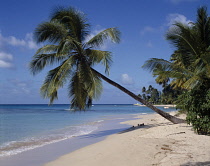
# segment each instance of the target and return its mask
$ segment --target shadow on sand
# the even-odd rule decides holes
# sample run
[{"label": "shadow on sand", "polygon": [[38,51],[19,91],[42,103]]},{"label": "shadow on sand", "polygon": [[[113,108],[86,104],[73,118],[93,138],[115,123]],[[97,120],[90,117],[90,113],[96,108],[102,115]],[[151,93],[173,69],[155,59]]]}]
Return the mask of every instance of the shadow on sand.
[{"label": "shadow on sand", "polygon": [[127,129],[128,128],[121,128],[119,129],[115,129],[107,130],[99,131],[93,134],[90,134],[78,136],[78,138],[95,138],[107,136],[118,133]]},{"label": "shadow on sand", "polygon": [[119,132],[117,133],[120,134],[128,132],[141,128],[147,128],[150,126],[145,126],[144,123],[142,124],[138,124],[137,126],[133,126],[129,128]]},{"label": "shadow on sand", "polygon": [[133,126],[124,130],[120,132],[117,133],[120,134],[132,131],[138,129],[142,128],[146,129],[159,126],[172,125],[174,125],[169,122],[167,122],[165,123],[151,124],[145,125],[144,123],[140,124],[136,125],[138,126]]},{"label": "shadow on sand", "polygon": [[206,161],[208,162],[190,162],[180,165],[183,166],[210,166],[210,161]]}]

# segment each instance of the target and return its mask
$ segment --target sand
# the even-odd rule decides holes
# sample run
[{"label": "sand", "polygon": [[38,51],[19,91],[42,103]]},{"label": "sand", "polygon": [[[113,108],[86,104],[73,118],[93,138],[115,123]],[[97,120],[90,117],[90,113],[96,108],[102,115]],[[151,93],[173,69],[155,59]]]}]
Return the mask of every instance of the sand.
[{"label": "sand", "polygon": [[140,116],[135,120],[123,122],[123,123],[138,126],[136,125],[144,123],[144,126],[142,126],[137,129],[119,134],[119,133],[112,135],[108,137],[103,141],[88,146],[80,149],[73,152],[60,157],[56,160],[46,164],[45,166],[117,166],[176,166],[183,165],[181,166],[196,165],[210,165],[210,136],[197,135],[192,131],[192,127],[186,124],[173,124],[169,122],[160,116],[156,114],[152,114],[148,115],[144,115]]}]

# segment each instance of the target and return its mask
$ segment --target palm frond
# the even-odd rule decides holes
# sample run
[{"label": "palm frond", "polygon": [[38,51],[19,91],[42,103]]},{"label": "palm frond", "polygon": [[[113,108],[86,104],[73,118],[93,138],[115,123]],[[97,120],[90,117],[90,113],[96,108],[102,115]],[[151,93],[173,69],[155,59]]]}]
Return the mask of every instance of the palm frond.
[{"label": "palm frond", "polygon": [[199,49],[201,48],[196,46],[199,44],[198,40],[195,35],[192,27],[189,26],[181,23],[177,23],[175,24],[173,29],[168,31],[166,35],[166,39],[170,41],[172,45],[176,47],[179,50],[186,53],[187,54],[191,53],[197,56],[198,57],[201,50]]},{"label": "palm frond", "polygon": [[155,79],[156,83],[160,84],[161,85],[166,85],[169,81],[170,79],[168,74],[165,70],[162,65],[160,65],[156,66],[156,67],[153,71],[153,76],[157,78]]},{"label": "palm frond", "polygon": [[86,88],[85,90],[85,86],[82,80],[81,80],[79,72],[75,72],[71,79],[71,81],[69,85],[69,96],[71,99],[71,108],[79,108],[79,110],[84,110],[86,107],[86,103],[88,99],[89,101],[89,98],[88,93]]},{"label": "palm frond", "polygon": [[208,78],[210,78],[210,52],[207,51],[207,52],[201,55],[201,58],[203,62],[205,64],[205,68],[204,66],[205,70],[207,79]]},{"label": "palm frond", "polygon": [[195,88],[197,86],[202,84],[202,83],[199,76],[197,75],[195,75],[189,78],[189,79],[184,82],[183,86],[184,88],[189,90]]},{"label": "palm frond", "polygon": [[69,36],[67,37],[61,41],[59,42],[58,47],[57,53],[60,54],[71,54],[71,52],[76,50],[77,52],[79,48],[79,51],[81,47],[81,43],[78,42],[73,38]]},{"label": "palm frond", "polygon": [[56,100],[57,96],[57,90],[65,84],[69,76],[70,76],[71,70],[74,64],[74,60],[71,59],[74,57],[72,57],[66,60],[59,66],[54,69],[49,71],[42,86],[40,90],[43,97],[44,98],[50,98],[50,104],[52,104],[55,98]]},{"label": "palm frond", "polygon": [[56,21],[53,21],[49,22],[45,22],[41,24],[36,28],[34,33],[35,39],[38,43],[48,41],[52,43],[56,43],[63,39],[66,35],[67,37],[68,32],[64,25]]},{"label": "palm frond", "polygon": [[69,86],[69,96],[71,99],[71,103],[73,108],[77,107],[78,108],[81,110],[82,109],[84,109],[89,106],[93,99],[98,99],[101,94],[102,90],[102,85],[101,78],[100,78],[94,73],[92,71],[88,64],[84,62],[80,63],[77,72],[76,71],[73,77],[72,76],[71,82]]},{"label": "palm frond", "polygon": [[92,71],[89,65],[89,64],[82,60],[82,62],[80,62],[79,71],[80,77],[85,86],[85,89],[87,89],[88,96],[92,98],[93,99],[95,99],[99,97],[101,93],[102,88],[101,79],[94,73]]},{"label": "palm frond", "polygon": [[177,65],[166,60],[162,59],[154,58],[149,59],[151,60],[146,61],[144,65],[142,67],[145,69],[150,70],[150,72],[154,71],[156,69],[158,70],[161,64],[161,70],[169,71],[173,72],[173,71],[182,73],[187,75],[191,75],[194,73],[184,67],[179,65]]},{"label": "palm frond", "polygon": [[32,60],[29,65],[29,68],[32,74],[35,75],[41,71],[48,65],[52,65],[61,61],[67,58],[65,57],[67,56],[58,56],[58,54],[54,53],[50,54],[36,54],[34,55]]},{"label": "palm frond", "polygon": [[166,60],[162,59],[155,58],[151,58],[151,59],[146,61],[142,67],[142,68],[150,71],[151,73],[154,69],[158,68],[161,64],[161,68],[164,68],[164,70],[169,70],[172,66],[173,64],[170,62]]},{"label": "palm frond", "polygon": [[176,64],[176,65],[184,67],[189,69],[189,68],[194,62],[196,58],[191,54],[187,54],[187,53],[180,50],[178,50],[174,52],[175,53],[171,55],[170,61],[174,64]]},{"label": "palm frond", "polygon": [[112,62],[112,56],[111,52],[107,51],[95,50],[91,49],[87,49],[86,51],[86,55],[87,54],[89,58],[89,62],[94,65],[95,64],[102,63],[105,67],[105,73],[108,74],[109,74],[110,67]]},{"label": "palm frond", "polygon": [[61,24],[65,25],[68,30],[69,28],[69,32],[70,36],[71,36],[78,40],[76,41],[82,42],[89,33],[89,30],[90,26],[87,22],[87,19],[85,14],[80,11],[75,9],[76,8],[70,7],[67,8],[63,7],[57,7],[54,11],[51,16],[51,20],[58,20]]},{"label": "palm frond", "polygon": [[173,89],[182,88],[180,89],[185,89],[187,88],[183,87],[183,85],[186,81],[186,78],[182,77],[178,77],[180,78],[173,79],[170,84],[173,88]]},{"label": "palm frond", "polygon": [[91,47],[98,47],[102,46],[107,39],[109,39],[113,42],[115,43],[119,43],[120,41],[120,31],[116,28],[109,28],[99,33],[89,40],[86,44]]},{"label": "palm frond", "polygon": [[205,6],[201,7],[197,10],[197,15],[196,30],[197,34],[201,40],[202,43],[204,47],[202,48],[204,49],[208,48],[210,44],[210,17],[208,15],[207,11],[207,7]]},{"label": "palm frond", "polygon": [[40,48],[36,51],[35,55],[40,54],[52,53],[56,53],[58,49],[58,46],[57,45],[53,45],[47,44],[49,45],[46,45]]},{"label": "palm frond", "polygon": [[93,77],[92,88],[90,92],[90,94],[91,98],[96,100],[100,98],[98,97],[100,97],[103,90],[102,82],[100,77],[97,76],[99,75],[97,75],[92,72],[93,73]]}]

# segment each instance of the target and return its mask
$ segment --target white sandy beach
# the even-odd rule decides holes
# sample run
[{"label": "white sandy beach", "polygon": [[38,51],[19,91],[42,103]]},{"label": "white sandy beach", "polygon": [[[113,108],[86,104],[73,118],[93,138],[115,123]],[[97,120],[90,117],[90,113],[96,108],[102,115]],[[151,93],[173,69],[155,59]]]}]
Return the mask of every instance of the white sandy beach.
[{"label": "white sandy beach", "polygon": [[176,166],[183,165],[181,166],[198,165],[210,165],[210,136],[197,135],[192,131],[192,127],[186,124],[173,124],[156,114],[151,114],[149,115],[143,115],[139,117],[140,119],[125,122],[124,123],[136,126],[139,124],[144,123],[145,125],[138,129],[120,134],[115,134],[110,136],[103,141],[96,143],[60,157],[56,160],[46,164],[45,166],[70,166],[68,165],[77,166],[127,166],[158,166]]}]

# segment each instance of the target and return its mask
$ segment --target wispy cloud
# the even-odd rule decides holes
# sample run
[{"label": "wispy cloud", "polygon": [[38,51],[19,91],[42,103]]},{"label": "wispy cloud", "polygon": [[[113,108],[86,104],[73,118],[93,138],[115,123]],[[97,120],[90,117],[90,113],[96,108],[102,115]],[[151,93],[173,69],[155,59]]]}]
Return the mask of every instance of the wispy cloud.
[{"label": "wispy cloud", "polygon": [[14,65],[10,62],[13,60],[13,56],[10,54],[4,52],[0,52],[0,68],[12,68],[13,66]]},{"label": "wispy cloud", "polygon": [[[152,33],[159,33],[161,31],[162,27],[154,27],[150,26],[146,26],[140,31],[140,35],[144,36],[145,34],[145,36]],[[149,40],[147,43],[143,44],[147,47],[152,48],[153,46],[152,41],[151,40],[153,39]]]},{"label": "wispy cloud", "polygon": [[159,26],[155,27],[149,26],[145,26],[140,32],[141,35],[144,35],[150,33],[159,33],[163,31],[164,29],[172,27],[176,22],[180,22],[187,25],[188,24],[193,21],[189,20],[183,15],[176,13],[172,13],[174,14],[169,14],[166,18],[166,22]]},{"label": "wispy cloud", "polygon": [[35,41],[33,39],[33,34],[31,33],[27,33],[25,39],[26,42],[26,46],[30,49],[36,49],[40,47],[35,43]]},{"label": "wispy cloud", "polygon": [[191,22],[193,21],[189,20],[183,15],[176,13],[172,14],[169,14],[166,19],[167,20],[167,24],[166,25],[170,27],[174,25],[173,24],[177,23],[175,22],[180,22],[186,25],[190,23]]},{"label": "wispy cloud", "polygon": [[152,42],[150,41],[149,40],[146,44],[147,47],[152,48],[153,46]]},{"label": "wispy cloud", "polygon": [[156,29],[150,26],[145,26],[140,32],[141,35],[144,35],[149,32],[149,33],[157,31],[156,30]]},{"label": "wispy cloud", "polygon": [[133,78],[129,76],[129,75],[125,73],[126,74],[122,74],[121,76],[121,80],[122,84],[126,85],[130,85],[134,84]]},{"label": "wispy cloud", "polygon": [[33,41],[33,38],[32,33],[27,33],[23,39],[20,39],[14,36],[4,36],[0,31],[0,64],[0,68],[13,68],[14,66],[12,62],[13,58],[13,56],[10,52],[9,54],[10,47],[16,47],[30,49],[37,49],[39,48],[37,44]]},{"label": "wispy cloud", "polygon": [[182,2],[195,2],[199,0],[169,0],[170,2],[174,4],[178,4]]},{"label": "wispy cloud", "polygon": [[32,82],[30,81],[24,81],[17,79],[10,79],[12,80],[8,80],[8,83],[12,85],[11,89],[12,93],[18,94],[22,94],[22,93],[26,94],[30,94],[31,93],[31,89],[30,89],[32,86]]},{"label": "wispy cloud", "polygon": [[37,49],[38,47],[38,45],[33,41],[33,37],[32,33],[27,33],[23,39],[19,39],[14,36],[10,36],[6,37],[1,34],[0,35],[0,43],[4,43],[6,45],[20,47],[24,47],[28,49]]}]

